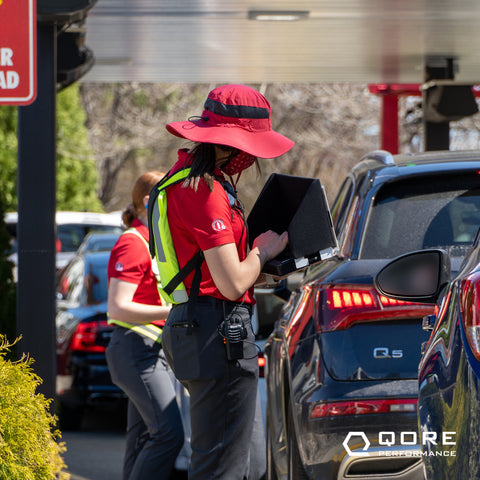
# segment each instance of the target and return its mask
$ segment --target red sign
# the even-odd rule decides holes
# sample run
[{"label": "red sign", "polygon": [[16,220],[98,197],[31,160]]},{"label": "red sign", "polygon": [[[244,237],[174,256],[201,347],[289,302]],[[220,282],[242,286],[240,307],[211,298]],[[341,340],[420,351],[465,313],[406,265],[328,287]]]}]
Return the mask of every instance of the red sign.
[{"label": "red sign", "polygon": [[21,105],[28,105],[35,100],[37,88],[36,83],[36,0],[0,0],[0,104]]}]

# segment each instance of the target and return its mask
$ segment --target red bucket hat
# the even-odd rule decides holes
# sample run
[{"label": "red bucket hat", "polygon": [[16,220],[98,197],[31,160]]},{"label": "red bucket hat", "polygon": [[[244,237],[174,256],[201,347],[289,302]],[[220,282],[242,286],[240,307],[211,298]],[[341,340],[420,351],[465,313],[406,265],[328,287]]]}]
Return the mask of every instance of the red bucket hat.
[{"label": "red bucket hat", "polygon": [[214,89],[208,95],[201,117],[192,117],[189,121],[173,122],[166,125],[167,130],[174,135],[194,142],[227,145],[261,158],[272,158],[282,155],[293,147],[294,142],[271,129],[271,107],[266,98],[257,91],[244,85],[226,85]]}]

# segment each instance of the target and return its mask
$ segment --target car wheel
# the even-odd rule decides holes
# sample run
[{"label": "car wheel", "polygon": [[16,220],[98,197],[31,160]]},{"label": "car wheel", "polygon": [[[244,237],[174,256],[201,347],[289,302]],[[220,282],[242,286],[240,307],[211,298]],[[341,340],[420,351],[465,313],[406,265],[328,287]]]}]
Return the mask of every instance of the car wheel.
[{"label": "car wheel", "polygon": [[270,423],[268,412],[267,411],[266,428],[266,480],[278,480],[275,469],[273,458],[273,451],[272,438],[269,425]]},{"label": "car wheel", "polygon": [[67,404],[63,402],[59,402],[58,406],[58,410],[59,426],[61,430],[75,431],[80,429],[82,424],[84,413],[84,408],[80,406],[72,406]]},{"label": "car wheel", "polygon": [[288,437],[288,480],[308,480],[308,477],[303,466],[300,455],[294,426],[292,406],[289,406],[288,415],[288,429],[287,433]]}]

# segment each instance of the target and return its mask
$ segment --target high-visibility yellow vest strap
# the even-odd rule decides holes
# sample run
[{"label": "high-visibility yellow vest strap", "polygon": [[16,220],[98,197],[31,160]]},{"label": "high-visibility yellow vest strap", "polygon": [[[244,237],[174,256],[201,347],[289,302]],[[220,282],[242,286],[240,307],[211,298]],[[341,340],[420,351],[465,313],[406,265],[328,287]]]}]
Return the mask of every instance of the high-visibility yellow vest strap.
[{"label": "high-visibility yellow vest strap", "polygon": [[145,336],[149,338],[158,343],[161,343],[161,340],[163,329],[153,324],[132,324],[114,319],[108,318],[108,324],[113,324],[132,330],[137,333]]},{"label": "high-visibility yellow vest strap", "polygon": [[165,288],[178,273],[180,269],[168,222],[167,211],[167,200],[166,189],[171,186],[183,180],[189,175],[191,168],[186,167],[163,179],[157,185],[151,193],[151,202],[149,206],[151,237],[154,247],[154,254],[158,269],[161,281],[161,285],[159,285],[159,293],[165,302],[175,304],[184,303],[188,301],[188,294],[183,281],[179,282],[172,291],[165,291]]},{"label": "high-visibility yellow vest strap", "polygon": [[[132,234],[136,236],[142,240],[145,245],[147,249],[148,254],[150,255],[149,247],[149,243],[137,229],[132,226],[122,233],[122,235],[128,234]],[[160,289],[160,277],[157,262],[153,260],[151,263],[153,273],[155,277],[157,285],[157,289]],[[160,297],[161,304],[165,306],[167,303]]]}]

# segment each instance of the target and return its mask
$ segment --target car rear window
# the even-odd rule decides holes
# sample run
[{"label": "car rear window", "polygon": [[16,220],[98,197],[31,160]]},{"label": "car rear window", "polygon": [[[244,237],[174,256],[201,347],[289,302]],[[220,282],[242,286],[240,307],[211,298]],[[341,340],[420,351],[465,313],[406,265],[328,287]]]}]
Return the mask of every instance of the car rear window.
[{"label": "car rear window", "polygon": [[85,287],[87,295],[87,305],[94,305],[107,300],[108,294],[108,286],[107,263],[102,261],[103,262],[88,262],[86,268],[85,283]]},{"label": "car rear window", "polygon": [[76,306],[91,305],[96,305],[107,300],[108,294],[108,280],[107,267],[110,253],[106,252],[105,254],[96,253],[91,255],[79,255],[73,259],[62,273],[57,284],[57,295],[59,300],[66,300],[70,304],[75,304]]},{"label": "car rear window", "polygon": [[480,180],[478,175],[460,176],[417,177],[387,184],[378,192],[370,210],[359,256],[364,259],[391,258],[412,251],[427,248],[445,248],[452,256],[464,256],[473,242],[480,223]]},{"label": "car rear window", "polygon": [[86,235],[90,232],[121,233],[122,229],[119,227],[107,225],[81,224],[62,224],[57,226],[57,251],[68,252],[74,252],[76,251]]}]

